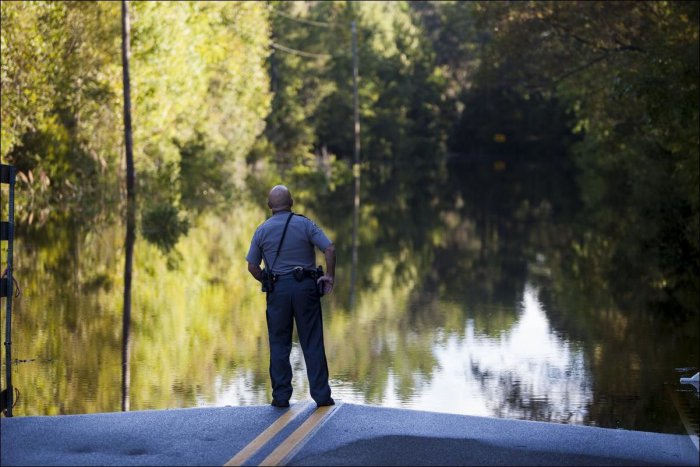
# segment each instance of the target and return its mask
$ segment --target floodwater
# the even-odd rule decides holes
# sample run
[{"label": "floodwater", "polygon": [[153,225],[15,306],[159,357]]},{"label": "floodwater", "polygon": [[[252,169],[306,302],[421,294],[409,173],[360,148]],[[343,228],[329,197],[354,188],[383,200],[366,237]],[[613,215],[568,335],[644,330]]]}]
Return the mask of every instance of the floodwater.
[{"label": "floodwater", "polygon": [[[357,265],[350,264],[350,213],[306,209],[301,201],[294,209],[316,219],[338,246],[337,286],[333,294],[323,298],[325,339],[334,398],[347,402],[451,413],[684,434],[680,409],[697,422],[697,394],[692,386],[680,386],[679,377],[694,374],[698,366],[698,316],[676,320],[650,309],[618,306],[615,290],[594,274],[571,274],[572,266],[585,271],[586,262],[572,264],[569,254],[576,237],[555,219],[546,203],[516,206],[513,216],[485,204],[478,210],[459,196],[407,201],[391,207],[364,199]],[[191,407],[268,404],[271,400],[264,300],[258,284],[248,275],[244,259],[253,230],[267,215],[260,204],[243,203],[220,215],[202,215],[171,252],[164,252],[139,237],[135,246],[131,318],[126,336],[123,317],[124,228],[118,223],[72,224],[20,229],[15,245],[15,275],[21,287],[21,296],[14,300],[12,336],[13,384],[21,392],[14,416],[70,414]],[[293,348],[294,400],[309,399],[303,356],[296,340]],[[350,284],[354,266],[358,283]]]}]

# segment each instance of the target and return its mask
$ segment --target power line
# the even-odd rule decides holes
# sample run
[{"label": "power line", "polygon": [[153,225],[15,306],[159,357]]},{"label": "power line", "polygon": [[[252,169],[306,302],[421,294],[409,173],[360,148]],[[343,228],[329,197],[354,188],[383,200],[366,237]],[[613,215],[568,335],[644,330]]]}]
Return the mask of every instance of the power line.
[{"label": "power line", "polygon": [[[270,5],[268,8],[270,12],[291,20],[304,24],[328,28],[333,27],[342,27],[343,25],[339,23],[328,22],[309,20],[292,16],[284,12],[274,8]],[[274,42],[272,42],[271,46],[276,49],[287,53],[310,58],[329,58],[335,56],[334,54],[319,54],[306,52],[288,47]]]},{"label": "power line", "polygon": [[300,23],[312,25],[322,27],[336,27],[339,25],[336,23],[324,22],[304,19],[295,17],[274,8],[270,7],[270,11],[276,14],[291,20],[296,21]]},{"label": "power line", "polygon": [[271,45],[274,48],[278,50],[300,56],[311,58],[329,58],[334,55],[328,54],[319,54],[306,52],[291,48],[272,42]]}]

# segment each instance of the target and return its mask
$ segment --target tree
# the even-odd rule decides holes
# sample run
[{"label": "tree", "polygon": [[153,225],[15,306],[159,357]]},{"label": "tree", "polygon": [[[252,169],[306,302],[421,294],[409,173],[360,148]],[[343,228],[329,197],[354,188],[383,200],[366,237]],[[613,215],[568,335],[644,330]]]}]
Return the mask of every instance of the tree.
[{"label": "tree", "polygon": [[[700,217],[698,111],[698,4],[678,2],[543,2],[539,3],[483,3],[478,6],[480,24],[493,35],[480,68],[480,80],[516,89],[525,95],[537,92],[558,96],[576,115],[575,128],[583,138],[572,150],[580,171],[579,185],[586,210],[586,229],[592,232],[591,243],[606,244],[598,252],[605,260],[605,273],[629,308],[640,295],[674,314],[698,311],[700,259],[698,245]],[[643,283],[644,291],[634,293],[630,277]]]},{"label": "tree", "polygon": [[[214,190],[216,194],[207,205],[207,209],[227,199],[244,181],[244,159],[261,130],[269,108],[270,95],[263,62],[269,52],[268,19],[264,4],[256,2],[134,2],[132,12],[132,79],[134,138],[134,161],[141,175],[138,182],[143,212],[171,207],[181,212],[181,187],[187,190],[186,197],[205,197]],[[121,165],[121,79],[118,4],[107,2],[3,2],[2,13],[2,154],[19,169],[18,221],[25,225],[43,225],[50,220],[62,219],[83,224],[111,212],[124,200],[119,181],[124,175]],[[222,175],[217,186],[189,172],[186,184],[181,184],[181,150],[200,138],[207,151],[186,155],[191,159],[216,154],[217,169]]]}]

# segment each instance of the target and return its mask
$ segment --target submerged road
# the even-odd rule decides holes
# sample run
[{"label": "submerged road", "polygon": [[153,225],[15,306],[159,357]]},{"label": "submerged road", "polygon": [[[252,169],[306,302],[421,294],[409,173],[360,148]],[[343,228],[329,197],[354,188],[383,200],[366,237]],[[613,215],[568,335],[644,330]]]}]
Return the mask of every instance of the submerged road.
[{"label": "submerged road", "polygon": [[204,408],[57,416],[3,418],[0,422],[1,433],[0,460],[1,465],[366,465],[545,465],[568,466],[599,465],[630,465],[699,466],[697,442],[688,436],[436,413],[339,403],[335,406],[317,409],[312,401],[300,401],[285,410],[268,406]]}]

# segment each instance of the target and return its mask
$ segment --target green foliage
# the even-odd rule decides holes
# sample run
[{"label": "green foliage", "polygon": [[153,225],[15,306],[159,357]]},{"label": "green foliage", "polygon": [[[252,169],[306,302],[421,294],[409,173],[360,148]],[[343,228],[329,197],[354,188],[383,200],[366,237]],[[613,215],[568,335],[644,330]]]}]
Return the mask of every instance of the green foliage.
[{"label": "green foliage", "polygon": [[[145,210],[165,204],[192,209],[194,214],[203,206],[216,206],[230,198],[236,185],[241,186],[245,178],[244,159],[263,128],[263,120],[269,110],[270,93],[263,64],[268,52],[268,19],[264,4],[256,2],[137,2],[129,3],[132,29],[131,56],[132,116],[138,189],[136,198]],[[115,2],[2,2],[2,156],[19,168],[18,221],[42,225],[55,215],[74,217],[85,222],[101,212],[115,212],[122,199],[122,104],[121,35],[120,4]],[[215,178],[213,170],[180,181],[180,169],[197,170],[210,167],[219,168]],[[207,146],[195,154],[180,149],[198,144]],[[209,197],[203,204],[194,199],[205,191]],[[60,210],[51,209],[51,205],[62,205]],[[178,202],[183,192],[187,200]]]},{"label": "green foliage", "polygon": [[[269,189],[271,179],[294,187],[297,198],[311,205],[322,219],[332,217],[334,211],[350,212],[353,184],[354,136],[351,23],[355,21],[357,26],[359,75],[358,84],[361,137],[362,197],[383,198],[383,203],[369,207],[363,214],[368,235],[373,235],[373,228],[382,218],[382,225],[391,224],[400,213],[409,210],[430,210],[429,202],[435,195],[433,188],[443,179],[448,124],[442,111],[446,82],[435,66],[435,57],[430,43],[422,33],[420,19],[407,2],[271,2],[273,41],[292,49],[321,56],[309,57],[276,49],[268,62],[274,95],[272,111],[267,120],[265,142],[249,161],[253,174],[249,186],[255,191],[261,184]],[[344,236],[350,231],[351,215],[343,219],[339,242],[344,248],[350,244]],[[415,190],[416,185],[426,187],[427,194]]]},{"label": "green foliage", "polygon": [[232,168],[226,152],[220,149],[213,149],[212,145],[208,145],[202,134],[198,132],[194,139],[183,143],[176,141],[179,150],[180,160],[179,168],[180,180],[180,198],[182,205],[191,212],[195,212],[222,206],[230,199],[233,192]]},{"label": "green foliage", "polygon": [[[290,184],[299,204],[315,210],[321,221],[352,209],[354,133],[351,37],[350,22],[357,24],[361,137],[361,199],[382,201],[362,205],[360,239],[382,238],[393,254],[433,244],[443,228],[429,219],[443,202],[466,203],[465,211],[478,216],[484,206],[505,218],[521,218],[552,210],[557,221],[583,207],[577,218],[581,237],[561,255],[573,254],[572,269],[587,270],[581,262],[592,261],[631,309],[639,296],[666,309],[697,310],[700,293],[698,119],[698,6],[697,2],[332,2],[130,2],[132,24],[131,65],[137,194],[144,232],[155,232],[161,223],[171,226],[170,246],[185,229],[178,219],[192,219],[208,211],[220,212],[246,194],[258,202],[274,183]],[[119,4],[115,2],[30,2],[2,2],[2,157],[19,168],[17,212],[19,223],[49,230],[51,222],[89,222],[116,215],[123,206],[122,105]],[[349,214],[336,227],[340,248],[347,248],[351,221]],[[460,183],[447,182],[447,168],[462,178]],[[635,279],[643,284],[643,293],[625,293],[636,288]],[[362,256],[374,257],[369,246]]]},{"label": "green foliage", "polygon": [[58,33],[60,24],[65,12],[65,4],[42,2],[4,2],[0,7],[2,26],[2,32],[0,41],[2,52],[1,80],[2,100],[2,135],[1,142],[3,158],[7,155],[19,141],[25,131],[33,129],[46,113],[50,111],[55,85],[45,71],[58,69],[61,59],[60,53],[61,47],[54,46],[65,43],[66,38]]},{"label": "green foliage", "polygon": [[189,227],[189,222],[179,216],[179,210],[175,207],[169,204],[159,204],[148,209],[143,215],[141,223],[141,231],[145,239],[157,246],[165,253],[173,248],[181,236],[187,234]]},{"label": "green foliage", "polygon": [[134,7],[133,47],[134,105],[136,110],[134,140],[137,171],[141,172],[139,189],[147,211],[149,203],[183,207],[191,217],[209,209],[219,209],[230,200],[237,185],[241,186],[245,178],[244,160],[262,129],[263,119],[268,113],[270,98],[263,63],[267,51],[268,35],[267,16],[263,5],[255,2],[140,2]]},{"label": "green foliage", "polygon": [[[220,164],[224,176],[237,177],[240,184],[244,174],[236,172],[262,128],[262,119],[268,114],[269,94],[262,64],[267,52],[267,18],[263,5],[255,2],[137,2],[134,9],[133,32],[134,119],[134,142],[137,168],[146,173],[156,173],[163,170],[174,170],[177,178],[180,158],[179,142],[206,140],[207,148],[226,157],[228,164]],[[153,192],[145,185],[144,193],[147,197]]]},{"label": "green foliage", "polygon": [[[110,170],[119,159],[117,127],[120,117],[115,100],[118,90],[118,68],[109,65],[118,58],[119,28],[113,26],[107,18],[118,11],[118,6],[99,2],[88,4],[68,2],[7,2],[2,5],[3,69],[2,103],[3,131],[3,155],[19,169],[17,214],[20,221],[41,226],[50,219],[62,216],[77,217],[79,222],[106,213],[105,206],[116,199],[116,173]],[[52,209],[52,205],[61,205],[64,209]]]},{"label": "green foliage", "polygon": [[[697,313],[700,293],[700,250],[698,246],[700,219],[698,112],[700,105],[698,94],[698,4],[694,2],[608,2],[522,3],[513,4],[485,3],[477,5],[481,27],[492,34],[479,73],[479,82],[515,89],[526,95],[538,92],[557,96],[576,114],[575,128],[583,138],[571,149],[580,171],[579,185],[586,210],[582,219],[595,236],[608,238],[604,272],[617,287],[624,307],[634,307],[639,297],[658,304],[672,314]],[[634,285],[626,277],[644,283],[644,290],[632,292]]]}]

